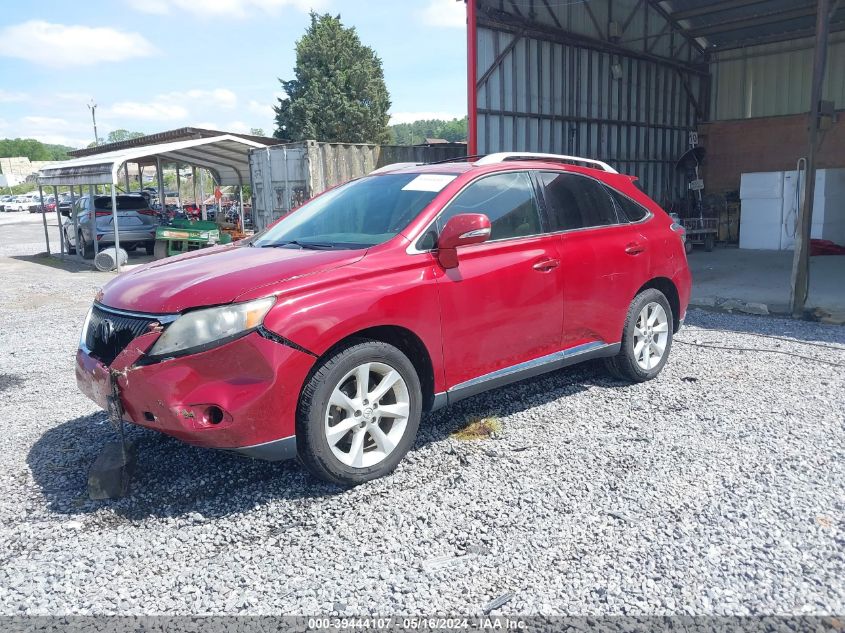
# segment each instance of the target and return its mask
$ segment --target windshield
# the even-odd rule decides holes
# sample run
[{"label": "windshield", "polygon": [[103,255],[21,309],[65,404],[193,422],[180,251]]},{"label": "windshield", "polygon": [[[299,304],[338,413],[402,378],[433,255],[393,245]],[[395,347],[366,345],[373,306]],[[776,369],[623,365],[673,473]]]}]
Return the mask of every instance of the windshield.
[{"label": "windshield", "polygon": [[454,175],[389,174],[366,177],[347,183],[321,195],[292,213],[255,240],[253,245],[263,247],[334,248],[364,248],[380,244],[396,236],[424,209],[444,186],[454,179]]}]

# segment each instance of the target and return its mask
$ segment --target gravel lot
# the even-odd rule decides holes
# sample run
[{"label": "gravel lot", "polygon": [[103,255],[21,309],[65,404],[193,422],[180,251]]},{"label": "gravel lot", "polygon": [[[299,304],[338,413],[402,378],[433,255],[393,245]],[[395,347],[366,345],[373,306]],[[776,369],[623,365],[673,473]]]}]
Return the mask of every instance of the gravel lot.
[{"label": "gravel lot", "polygon": [[[392,476],[346,492],[313,481],[296,463],[270,464],[193,448],[152,432],[131,429],[140,456],[131,496],[117,502],[88,502],[86,471],[104,444],[115,437],[103,413],[76,390],[71,364],[84,311],[107,274],[64,271],[39,258],[0,260],[0,614],[176,614],[479,613],[492,600],[509,592],[514,596],[494,614],[820,614],[845,612],[845,498],[845,328],[802,322],[691,311],[666,370],[657,381],[633,387],[609,380],[597,364],[569,369],[474,398],[425,418],[417,445]],[[449,436],[476,416],[498,416],[503,428],[498,438],[463,442]],[[776,349],[824,360],[839,366],[778,354],[695,348],[694,341],[732,347]],[[0,255],[12,255],[16,246],[6,237]],[[778,335],[789,340],[762,338],[753,334]]]}]

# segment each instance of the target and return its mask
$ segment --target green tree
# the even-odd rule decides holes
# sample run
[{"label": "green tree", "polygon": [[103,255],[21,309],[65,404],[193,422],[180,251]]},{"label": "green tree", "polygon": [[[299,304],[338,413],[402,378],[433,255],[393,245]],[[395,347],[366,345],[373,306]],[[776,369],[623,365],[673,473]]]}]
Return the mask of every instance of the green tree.
[{"label": "green tree", "polygon": [[467,117],[460,119],[454,119],[450,121],[436,119],[428,120],[421,120],[408,123],[397,124],[390,126],[391,142],[402,145],[410,145],[422,143],[427,138],[442,138],[450,142],[465,141],[467,137]]},{"label": "green tree", "polygon": [[145,134],[141,132],[131,132],[125,129],[117,129],[109,132],[105,142],[108,143],[113,143],[125,141],[145,136]]},{"label": "green tree", "polygon": [[265,136],[265,132],[263,128],[257,127],[252,127],[254,128],[250,128],[250,134],[256,136]]},{"label": "green tree", "polygon": [[69,158],[67,152],[73,148],[65,146],[42,143],[34,139],[26,139],[17,138],[13,139],[0,139],[0,157],[11,157],[24,156],[28,158],[32,161],[42,161],[63,160]]},{"label": "green tree", "polygon": [[381,60],[371,47],[363,45],[355,29],[344,27],[339,16],[321,15],[312,12],[310,25],[305,34],[296,44],[297,63],[294,71],[295,79],[288,81],[280,80],[286,96],[280,99],[276,108],[276,137],[293,140],[313,139],[327,142],[382,143],[390,139],[388,129],[390,98],[385,84]]}]

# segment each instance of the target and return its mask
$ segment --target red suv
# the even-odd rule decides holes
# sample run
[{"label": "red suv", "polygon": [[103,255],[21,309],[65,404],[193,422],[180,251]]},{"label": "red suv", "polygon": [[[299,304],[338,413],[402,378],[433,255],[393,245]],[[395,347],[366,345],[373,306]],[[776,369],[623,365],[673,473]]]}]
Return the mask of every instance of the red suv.
[{"label": "red suv", "polygon": [[687,307],[691,282],[680,227],[628,178],[603,163],[582,158],[529,154],[492,154],[474,162],[454,162],[383,170],[326,191],[253,238],[151,263],[112,279],[97,297],[84,323],[75,372],[82,391],[114,415],[198,446],[231,450],[273,461],[298,456],[317,477],[349,486],[390,473],[413,444],[422,414],[492,388],[589,359],[604,358],[613,375],[633,382],[653,379],[664,367]]}]

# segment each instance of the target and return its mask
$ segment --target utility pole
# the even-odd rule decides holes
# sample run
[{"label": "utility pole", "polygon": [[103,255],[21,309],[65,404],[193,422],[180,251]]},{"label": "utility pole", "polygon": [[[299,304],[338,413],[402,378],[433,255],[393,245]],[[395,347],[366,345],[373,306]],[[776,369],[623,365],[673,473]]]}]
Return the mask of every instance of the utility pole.
[{"label": "utility pole", "polygon": [[94,145],[98,147],[99,143],[95,113],[97,106],[92,97],[90,104],[89,102],[88,107],[91,113],[94,131]]},{"label": "utility pole", "polygon": [[[805,172],[805,193],[798,217],[791,283],[791,310],[794,318],[802,318],[809,289],[809,256],[816,169],[816,156],[822,117],[822,93],[827,57],[827,46],[831,8],[831,0],[817,0],[816,35],[810,104],[807,162]],[[833,4],[834,8],[839,4],[837,0]]]}]

